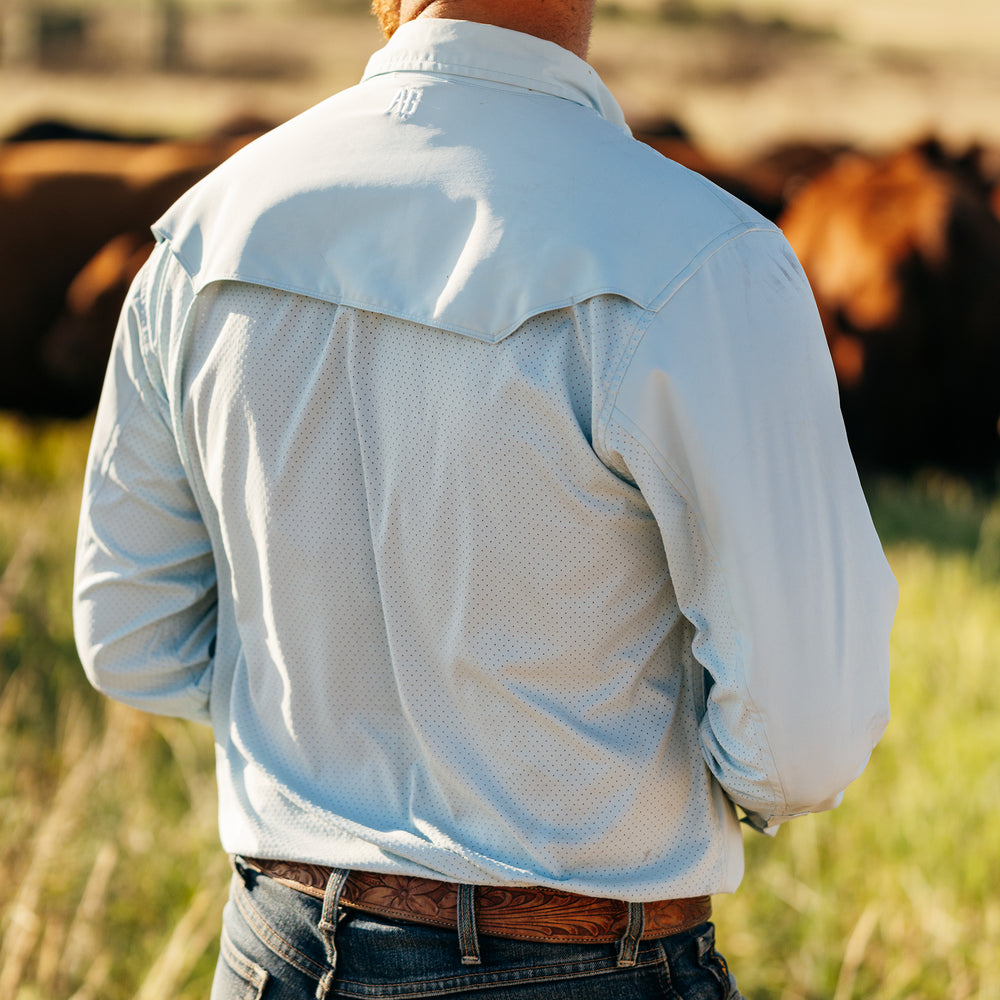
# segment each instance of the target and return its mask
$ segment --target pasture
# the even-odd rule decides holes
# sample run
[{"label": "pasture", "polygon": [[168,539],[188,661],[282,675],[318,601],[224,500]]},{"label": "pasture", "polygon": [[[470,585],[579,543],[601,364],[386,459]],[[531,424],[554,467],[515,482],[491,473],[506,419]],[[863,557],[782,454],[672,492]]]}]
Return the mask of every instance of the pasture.
[{"label": "pasture", "polygon": [[[997,796],[1000,786],[1000,502],[953,478],[930,475],[871,483],[872,507],[902,592],[893,638],[893,720],[868,769],[835,812],[794,821],[772,841],[747,832],[748,875],[737,895],[717,898],[716,917],[722,947],[750,1000],[991,1000],[1000,995],[1000,900],[994,886],[1000,866]],[[199,1000],[208,995],[229,868],[216,842],[212,740],[207,729],[106,703],[88,687],[74,654],[69,607],[75,521],[90,421],[36,423],[0,418],[0,754],[0,921],[0,996],[14,1000]]]},{"label": "pasture", "polygon": [[[1000,497],[993,482],[970,483],[941,472],[865,479],[875,519],[902,591],[893,640],[893,720],[868,769],[836,812],[795,821],[772,841],[747,832],[747,876],[739,894],[716,900],[720,944],[749,1000],[996,1000],[1000,995],[1000,896],[994,888],[1000,865]],[[208,995],[229,871],[217,843],[212,739],[208,730],[109,704],[88,687],[75,655],[70,620],[70,585],[75,527],[90,421],[33,421],[0,413],[0,866],[0,1000],[201,1000]],[[633,120],[679,117],[701,146],[722,159],[742,157],[779,139],[846,142],[878,151],[932,133],[959,148],[976,140],[986,145],[999,175],[1000,17],[995,0],[879,0],[603,0],[590,56]],[[380,35],[353,0],[190,0],[185,72],[155,72],[144,62],[150,41],[139,15],[152,7],[118,0],[50,0],[52,6],[114,10],[93,36],[91,54],[52,68],[0,64],[0,135],[36,117],[51,115],[137,134],[196,135],[239,113],[281,120],[356,80]]]}]

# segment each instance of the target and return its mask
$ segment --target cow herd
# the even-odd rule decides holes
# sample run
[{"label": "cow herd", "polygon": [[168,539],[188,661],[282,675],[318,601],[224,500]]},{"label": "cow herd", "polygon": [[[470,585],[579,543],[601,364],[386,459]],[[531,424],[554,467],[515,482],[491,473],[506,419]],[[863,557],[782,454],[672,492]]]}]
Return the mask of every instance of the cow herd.
[{"label": "cow herd", "polygon": [[[838,380],[850,440],[860,467],[905,470],[931,464],[978,476],[994,475],[1000,462],[1000,170],[980,148],[957,154],[931,139],[876,156],[834,145],[787,144],[739,164],[717,162],[703,153],[677,127],[635,128],[639,139],[739,196],[781,226],[803,264],[817,299]],[[259,122],[239,122],[190,142],[128,139],[40,122],[0,143],[0,296],[5,320],[0,342],[0,408],[30,415],[75,417],[87,414],[96,403],[118,311],[128,286],[152,247],[149,226],[188,186],[265,129]]]},{"label": "cow herd", "polygon": [[816,297],[840,387],[842,406],[854,455],[862,468],[908,471],[927,464],[990,479],[1000,467],[1000,167],[978,146],[955,154],[933,138],[875,156],[838,146],[788,144],[738,166],[713,164],[681,136],[637,131],[637,137],[705,175],[754,206],[781,227],[802,262]]},{"label": "cow herd", "polygon": [[40,124],[0,144],[0,298],[5,321],[0,342],[0,408],[35,415],[71,417],[86,415],[96,404],[118,312],[129,284],[153,245],[150,226],[180,194],[254,135],[226,130],[194,141],[121,141],[115,137],[78,131],[58,123]]}]

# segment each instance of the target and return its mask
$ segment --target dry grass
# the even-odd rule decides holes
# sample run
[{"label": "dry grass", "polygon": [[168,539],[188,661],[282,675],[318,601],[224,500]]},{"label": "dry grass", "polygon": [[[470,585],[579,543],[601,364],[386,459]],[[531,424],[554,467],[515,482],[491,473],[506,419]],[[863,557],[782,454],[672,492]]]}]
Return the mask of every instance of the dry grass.
[{"label": "dry grass", "polygon": [[995,874],[1000,868],[996,791],[1000,786],[1000,690],[994,681],[1000,664],[1000,580],[982,576],[969,552],[937,553],[923,544],[908,542],[890,547],[890,560],[901,586],[901,602],[893,635],[893,720],[868,769],[837,812],[794,821],[771,844],[748,839],[748,875],[738,894],[719,903],[717,917],[722,945],[752,999],[809,1000],[822,997],[838,1000],[990,1000],[1000,995],[1000,901],[994,892]]},{"label": "dry grass", "polygon": [[[773,841],[748,833],[748,875],[738,894],[716,901],[720,942],[750,1000],[993,1000],[1000,995],[1000,905],[993,888],[1000,865],[996,796],[1000,783],[1000,614],[1000,501],[945,477],[880,484],[871,498],[903,594],[893,637],[893,723],[865,773],[837,812],[793,821]],[[217,842],[211,733],[206,729],[108,704],[88,688],[72,649],[68,583],[88,424],[35,425],[0,417],[0,562],[6,605],[0,617],[0,865],[9,877],[0,882],[0,998],[12,1000],[200,1000],[208,994],[229,870]]]}]

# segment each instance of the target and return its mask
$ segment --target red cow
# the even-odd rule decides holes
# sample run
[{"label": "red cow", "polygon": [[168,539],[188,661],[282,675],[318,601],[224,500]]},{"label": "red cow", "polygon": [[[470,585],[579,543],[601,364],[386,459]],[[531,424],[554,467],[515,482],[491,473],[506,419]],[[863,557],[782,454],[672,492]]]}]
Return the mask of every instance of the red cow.
[{"label": "red cow", "polygon": [[840,385],[844,413],[855,454],[861,464],[905,469],[926,463],[969,472],[989,472],[1000,460],[1000,439],[997,432],[1000,397],[1000,222],[990,211],[981,179],[976,177],[967,158],[949,158],[935,142],[880,157],[846,156],[801,190],[779,221],[809,276],[819,304]]},{"label": "red cow", "polygon": [[147,230],[120,234],[107,242],[73,279],[66,293],[64,311],[40,342],[39,356],[46,371],[70,390],[77,389],[86,394],[102,383],[119,314],[129,286],[153,249],[154,241]]},{"label": "red cow", "polygon": [[32,414],[74,416],[86,413],[95,403],[100,384],[78,372],[67,381],[66,353],[44,339],[66,310],[79,313],[79,304],[66,303],[67,291],[76,276],[101,248],[119,234],[145,231],[180,194],[254,136],[222,136],[201,141],[153,143],[112,143],[96,141],[46,141],[13,143],[0,146],[0,300],[3,304],[4,323],[0,340],[0,407]]},{"label": "red cow", "polygon": [[846,147],[836,145],[798,142],[781,144],[742,162],[728,161],[708,155],[694,143],[680,126],[669,122],[632,129],[634,136],[666,157],[702,175],[749,205],[771,220],[777,219],[789,199],[801,185],[829,166]]}]

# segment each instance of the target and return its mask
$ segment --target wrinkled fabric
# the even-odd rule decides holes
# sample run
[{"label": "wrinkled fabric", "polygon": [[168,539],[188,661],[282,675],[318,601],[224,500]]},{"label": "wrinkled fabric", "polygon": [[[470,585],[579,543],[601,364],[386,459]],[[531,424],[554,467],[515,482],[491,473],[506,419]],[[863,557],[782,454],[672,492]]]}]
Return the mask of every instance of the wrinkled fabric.
[{"label": "wrinkled fabric", "polygon": [[746,206],[631,139],[613,100],[588,65],[552,43],[484,25],[421,18],[401,27],[358,84],[250,145],[197,186],[156,225],[159,245],[131,291],[119,324],[89,460],[78,544],[74,608],[77,643],[90,680],[108,695],[144,709],[212,723],[217,745],[221,840],[229,853],[484,884],[535,884],[636,901],[733,891],[743,874],[736,804],[760,830],[836,804],[867,761],[888,720],[888,638],[897,597],[847,447],[830,360],[808,285],[781,232]]}]

